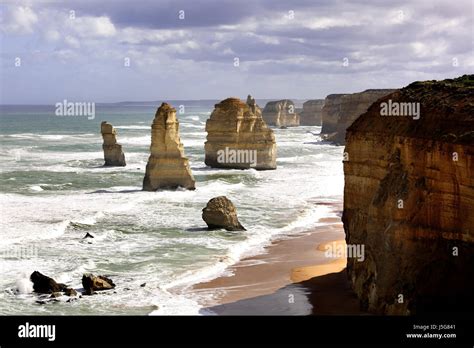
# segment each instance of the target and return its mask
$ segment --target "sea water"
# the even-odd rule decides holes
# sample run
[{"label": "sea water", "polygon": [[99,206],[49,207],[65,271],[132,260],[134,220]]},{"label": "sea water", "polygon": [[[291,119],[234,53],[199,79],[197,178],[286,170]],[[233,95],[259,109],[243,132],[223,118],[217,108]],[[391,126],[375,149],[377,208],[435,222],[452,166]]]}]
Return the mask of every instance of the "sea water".
[{"label": "sea water", "polygon": [[[181,139],[196,182],[196,190],[145,192],[141,191],[151,138],[151,124],[158,104],[121,103],[97,105],[95,118],[54,115],[54,106],[0,106],[0,314],[198,314],[203,299],[189,289],[198,282],[212,279],[226,272],[226,268],[244,257],[261,252],[273,239],[309,230],[318,224],[318,219],[331,213],[329,207],[316,202],[341,202],[343,190],[342,147],[327,144],[319,138],[320,127],[274,128],[277,144],[277,169],[269,171],[212,169],[204,164],[205,123],[212,110],[212,103],[183,102],[185,112],[178,114]],[[44,304],[37,304],[38,296],[33,294],[29,275],[36,270],[76,289],[81,289],[81,276],[86,272],[110,276],[117,286],[114,290],[68,302],[64,299]],[[248,231],[230,232],[222,230],[208,231],[200,213],[210,198],[221,195],[229,197],[237,208],[239,219]],[[112,123],[118,133],[118,142],[123,146],[127,167],[104,167],[100,123],[105,120]],[[88,232],[96,238],[83,238]]]}]

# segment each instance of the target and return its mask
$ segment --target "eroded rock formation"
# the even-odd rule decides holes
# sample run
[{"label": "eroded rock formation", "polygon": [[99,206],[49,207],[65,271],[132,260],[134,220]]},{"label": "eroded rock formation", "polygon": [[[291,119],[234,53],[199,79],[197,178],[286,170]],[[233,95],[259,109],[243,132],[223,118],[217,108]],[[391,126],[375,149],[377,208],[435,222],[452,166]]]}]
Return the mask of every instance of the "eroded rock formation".
[{"label": "eroded rock formation", "polygon": [[83,274],[82,280],[82,284],[85,291],[85,294],[90,295],[94,294],[95,291],[109,290],[115,288],[115,285],[111,279],[105,276],[100,275],[96,276],[92,274]]},{"label": "eroded rock formation", "polygon": [[268,102],[263,110],[262,116],[267,125],[281,127],[300,126],[300,116],[296,113],[296,109],[293,101],[289,100],[281,100],[279,101],[274,101]]},{"label": "eroded rock formation", "polygon": [[[35,271],[30,275],[30,279],[33,284],[33,288],[34,292],[41,294],[52,294],[52,298],[59,297],[63,293],[67,296],[76,296],[77,292],[72,288],[68,288],[65,284],[57,283],[54,279],[47,276],[37,271]],[[43,300],[38,303],[46,303]]]},{"label": "eroded rock formation", "polygon": [[211,199],[206,206],[202,211],[202,217],[208,226],[209,229],[216,229],[223,228],[229,231],[234,231],[245,230],[245,229],[238,220],[237,213],[236,209],[232,202],[227,197],[223,196],[219,196]]},{"label": "eroded rock formation", "polygon": [[260,109],[256,104],[254,99],[249,96],[246,103],[237,98],[228,98],[215,105],[215,108],[206,123],[207,139],[205,143],[205,162],[207,166],[218,168],[226,168],[245,169],[254,168],[258,170],[276,169],[276,144],[273,132],[263,121]]},{"label": "eroded rock formation", "polygon": [[325,99],[321,114],[322,120],[322,125],[321,134],[330,134],[336,131],[337,127],[337,123],[339,118],[340,113],[340,109],[342,101],[342,97],[346,94],[329,94]]},{"label": "eroded rock formation", "polygon": [[176,117],[176,111],[170,104],[163,103],[157,110],[152,125],[152,131],[150,152],[151,152],[146,168],[146,173],[143,182],[143,190],[148,191],[154,191],[158,189],[171,189],[179,187],[195,190],[195,181],[190,169],[188,160],[184,155],[184,149],[179,137],[179,123]]},{"label": "eroded rock formation", "polygon": [[371,89],[358,93],[338,95],[331,95],[327,97],[328,109],[323,111],[323,127],[321,132],[325,137],[326,140],[339,144],[344,144],[345,138],[345,133],[347,128],[376,101],[380,98],[394,92],[394,89]]},{"label": "eroded rock formation", "polygon": [[58,283],[53,279],[37,271],[35,271],[30,275],[30,279],[33,284],[33,290],[38,293],[48,293],[61,292],[63,291],[68,287],[64,284]]},{"label": "eroded rock formation", "polygon": [[[345,176],[343,221],[348,245],[365,244],[365,259],[362,263],[348,256],[348,276],[364,308],[376,313],[395,314],[409,314],[436,311],[473,311],[474,287],[474,74],[453,80],[416,82],[383,98],[374,104],[347,129],[344,170]],[[419,119],[413,114],[406,116],[381,116],[381,108],[388,105],[406,106],[411,105],[415,111],[417,102],[420,108]]]},{"label": "eroded rock formation", "polygon": [[300,125],[309,126],[321,126],[322,120],[322,109],[324,105],[324,99],[316,99],[314,100],[309,100],[303,103],[303,109],[301,113],[299,113],[300,117]]},{"label": "eroded rock formation", "polygon": [[103,139],[103,148],[104,154],[105,166],[126,166],[125,157],[121,145],[117,143],[116,136],[116,131],[113,126],[105,121],[101,122],[101,131]]}]

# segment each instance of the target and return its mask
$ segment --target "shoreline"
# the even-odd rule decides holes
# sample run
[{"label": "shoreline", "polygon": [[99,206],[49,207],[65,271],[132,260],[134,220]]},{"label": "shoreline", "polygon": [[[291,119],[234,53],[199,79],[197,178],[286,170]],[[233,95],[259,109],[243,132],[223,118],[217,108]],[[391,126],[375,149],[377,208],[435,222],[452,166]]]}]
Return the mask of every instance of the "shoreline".
[{"label": "shoreline", "polygon": [[[336,315],[364,314],[359,309],[359,304],[355,294],[351,291],[345,270],[346,258],[328,258],[325,254],[326,248],[330,248],[334,242],[345,244],[345,235],[340,217],[323,217],[318,222],[323,224],[308,231],[293,235],[287,235],[273,242],[265,248],[263,253],[243,259],[228,268],[227,274],[208,281],[197,283],[191,288],[192,292],[206,299],[201,303],[203,308],[200,312],[205,315],[306,315],[312,314]],[[342,204],[332,204],[335,213],[340,213]]]}]

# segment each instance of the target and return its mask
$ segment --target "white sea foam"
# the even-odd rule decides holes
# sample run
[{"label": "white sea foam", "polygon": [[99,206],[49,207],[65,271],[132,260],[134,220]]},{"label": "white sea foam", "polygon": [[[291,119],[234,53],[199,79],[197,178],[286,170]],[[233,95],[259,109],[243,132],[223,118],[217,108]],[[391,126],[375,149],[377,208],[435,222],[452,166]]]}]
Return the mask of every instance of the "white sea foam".
[{"label": "white sea foam", "polygon": [[33,284],[29,278],[30,277],[24,277],[22,278],[17,280],[16,284],[16,288],[19,294],[28,294],[33,292]]},{"label": "white sea foam", "polygon": [[187,119],[195,121],[199,121],[200,119],[200,117],[198,116],[188,116],[184,118]]},{"label": "white sea foam", "polygon": [[90,133],[68,134],[48,134],[26,133],[18,133],[16,134],[12,134],[0,135],[0,138],[7,138],[28,139],[35,140],[50,141],[54,141],[76,139],[95,137],[97,137],[97,134]]},{"label": "white sea foam", "polygon": [[117,125],[119,126],[114,126],[115,129],[124,129],[141,130],[151,130],[151,126],[133,125]]},{"label": "white sea foam", "polygon": [[39,185],[29,185],[29,189],[32,191],[37,191],[35,192],[43,191],[43,188]]},{"label": "white sea foam", "polygon": [[[195,190],[141,192],[141,183],[149,153],[151,120],[115,126],[120,130],[118,140],[123,146],[127,162],[127,167],[103,167],[102,140],[99,133],[62,134],[59,130],[51,134],[18,133],[5,140],[9,144],[0,150],[1,159],[8,158],[8,165],[2,167],[2,171],[15,171],[14,180],[5,181],[11,191],[0,193],[0,251],[7,251],[18,246],[32,245],[39,251],[36,258],[1,260],[0,288],[19,288],[17,281],[24,285],[25,303],[13,300],[6,294],[0,294],[0,312],[12,314],[22,312],[52,314],[89,313],[128,313],[133,310],[155,314],[197,314],[202,308],[200,295],[184,291],[197,282],[207,280],[228,272],[228,267],[245,257],[258,253],[274,239],[301,232],[318,225],[318,219],[329,214],[329,207],[314,205],[311,200],[339,201],[343,185],[341,156],[343,148],[315,142],[316,137],[306,130],[298,129],[275,130],[278,146],[278,169],[273,171],[239,170],[224,170],[205,167],[203,150],[206,134],[204,126],[208,112],[184,117],[181,121],[181,138],[197,181]],[[117,285],[117,294],[84,298],[73,305],[34,306],[34,295],[28,293],[28,283],[22,283],[34,269],[76,288],[80,288],[82,272],[110,275]],[[207,231],[200,212],[210,198],[222,195],[229,197],[237,207],[240,221],[248,230],[243,232]],[[30,171],[41,171],[41,178],[31,177]],[[63,151],[57,151],[62,141],[69,146]],[[19,160],[11,160],[20,150]],[[94,238],[83,238],[88,231]]]}]

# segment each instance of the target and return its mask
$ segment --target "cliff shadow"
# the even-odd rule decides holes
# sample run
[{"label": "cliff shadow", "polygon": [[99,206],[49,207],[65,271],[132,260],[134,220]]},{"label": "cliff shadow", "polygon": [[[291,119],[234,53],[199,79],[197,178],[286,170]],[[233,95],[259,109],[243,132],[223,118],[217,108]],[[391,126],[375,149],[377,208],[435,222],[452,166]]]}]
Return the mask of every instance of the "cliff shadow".
[{"label": "cliff shadow", "polygon": [[367,313],[360,310],[359,302],[355,293],[351,290],[345,269],[342,271],[312,278],[302,282],[290,284],[283,287],[271,294],[258,296],[229,303],[218,305],[201,310],[201,314],[230,315],[367,315]]}]

